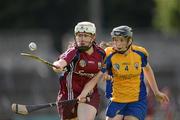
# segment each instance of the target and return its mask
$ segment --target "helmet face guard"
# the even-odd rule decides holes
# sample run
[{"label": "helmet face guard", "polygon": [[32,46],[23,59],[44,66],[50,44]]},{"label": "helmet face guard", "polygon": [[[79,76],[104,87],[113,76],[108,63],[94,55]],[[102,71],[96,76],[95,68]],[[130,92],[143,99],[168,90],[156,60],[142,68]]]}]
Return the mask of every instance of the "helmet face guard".
[{"label": "helmet face guard", "polygon": [[126,38],[127,37],[132,37],[133,33],[132,32],[132,28],[131,28],[127,26],[120,26],[115,28],[114,28],[111,33],[111,36],[114,37],[118,36],[122,36]]},{"label": "helmet face guard", "polygon": [[129,49],[132,44],[132,36],[133,34],[131,30],[132,30],[130,27],[126,26],[121,26],[114,28],[111,33],[112,38],[120,36],[126,39],[127,39],[127,45],[125,49],[126,50],[122,49],[123,50],[119,49],[117,51],[122,54],[123,54]]},{"label": "helmet face guard", "polygon": [[78,50],[82,52],[85,51],[89,50],[93,44],[95,37],[94,35],[87,33],[77,33],[75,37],[75,40],[76,46],[78,49]]},{"label": "helmet face guard", "polygon": [[[96,27],[95,27],[94,23],[88,22],[81,22],[76,25],[74,30],[75,36],[79,33],[87,33],[93,35],[95,35],[96,31]],[[78,46],[76,39],[75,40],[76,46],[79,50],[80,51],[86,51],[90,49],[92,45],[94,40],[93,40],[88,44],[90,45],[84,46]]]}]

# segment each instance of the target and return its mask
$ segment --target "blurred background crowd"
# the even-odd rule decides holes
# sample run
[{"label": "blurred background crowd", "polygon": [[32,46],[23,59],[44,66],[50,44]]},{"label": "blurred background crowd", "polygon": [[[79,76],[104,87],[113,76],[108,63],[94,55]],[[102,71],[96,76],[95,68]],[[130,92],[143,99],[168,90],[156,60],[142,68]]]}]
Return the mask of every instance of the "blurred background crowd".
[{"label": "blurred background crowd", "polygon": [[[59,87],[58,74],[54,73],[52,69],[43,64],[24,57],[20,56],[21,51],[35,54],[51,62],[56,60],[59,54],[63,52],[68,47],[68,43],[74,39],[73,33],[74,27],[79,21],[90,21],[95,23],[97,28],[97,37],[96,42],[99,43],[102,41],[108,42],[111,40],[110,33],[113,28],[120,25],[127,25],[133,28],[134,38],[134,43],[144,46],[149,51],[150,57],[150,62],[154,70],[157,82],[160,89],[167,93],[170,98],[170,103],[162,106],[156,102],[150,90],[149,91],[149,107],[147,120],[179,120],[180,106],[180,62],[180,54],[180,0],[73,0],[18,0],[14,1],[10,0],[0,1],[0,120],[58,120],[58,116],[55,108],[51,108],[39,111],[36,112],[27,116],[22,116],[12,113],[11,108],[11,103],[32,104],[37,104],[51,102],[55,101]],[[96,120],[104,120],[104,115],[105,107],[108,101],[105,98],[103,94],[104,88],[104,83],[99,83],[99,89],[102,99],[100,109]],[[28,49],[28,44],[33,41],[38,45],[38,49],[33,52]]]}]

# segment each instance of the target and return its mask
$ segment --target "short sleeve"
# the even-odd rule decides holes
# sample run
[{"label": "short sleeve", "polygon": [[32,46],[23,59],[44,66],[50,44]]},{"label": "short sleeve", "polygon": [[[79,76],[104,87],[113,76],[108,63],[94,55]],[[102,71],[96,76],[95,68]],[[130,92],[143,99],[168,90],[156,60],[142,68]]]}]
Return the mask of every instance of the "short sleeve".
[{"label": "short sleeve", "polygon": [[147,51],[144,47],[138,46],[133,46],[133,51],[140,55],[141,57],[142,64],[141,67],[145,67],[147,65],[148,61],[148,57],[149,55]]},{"label": "short sleeve", "polygon": [[59,56],[59,59],[63,59],[68,63],[66,64],[70,64],[72,61],[76,56],[78,51],[76,50],[78,49],[73,48],[69,48],[68,50]]}]

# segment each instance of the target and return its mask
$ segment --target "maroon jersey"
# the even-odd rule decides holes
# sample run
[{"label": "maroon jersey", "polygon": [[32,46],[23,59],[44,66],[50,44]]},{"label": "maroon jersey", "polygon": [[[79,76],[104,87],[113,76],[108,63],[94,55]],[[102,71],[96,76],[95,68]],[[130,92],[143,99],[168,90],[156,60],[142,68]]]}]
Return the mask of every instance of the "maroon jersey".
[{"label": "maroon jersey", "polygon": [[[83,89],[84,85],[90,80],[91,80],[92,77],[89,76],[98,73],[101,67],[105,53],[104,52],[102,49],[96,46],[94,46],[94,52],[90,55],[84,52],[79,52],[76,48],[72,48],[68,49],[65,53],[60,56],[60,58],[64,59],[67,62],[68,66],[68,72],[65,73],[63,79],[67,80],[66,81],[63,86],[66,86],[67,91],[69,95],[69,99],[73,99],[73,93],[74,93],[80,94]],[[65,88],[60,88],[63,89]],[[71,91],[72,93],[70,93]]]},{"label": "maroon jersey", "polygon": [[[104,60],[105,54],[104,50],[94,45],[93,48],[94,48],[94,52],[90,55],[84,52],[79,52],[78,49],[74,48],[71,48],[69,49],[58,58],[63,59],[67,62],[67,67],[68,71],[64,73],[64,74],[60,79],[60,85],[59,96],[58,100],[61,100],[68,99],[68,100],[76,98],[81,92],[83,89],[86,83],[90,81],[95,74],[98,73]],[[99,95],[97,89],[97,87],[95,87],[92,93],[92,96],[90,102],[88,103],[96,108],[98,108],[99,102]],[[60,109],[59,107],[59,113],[60,111],[61,107]]]}]

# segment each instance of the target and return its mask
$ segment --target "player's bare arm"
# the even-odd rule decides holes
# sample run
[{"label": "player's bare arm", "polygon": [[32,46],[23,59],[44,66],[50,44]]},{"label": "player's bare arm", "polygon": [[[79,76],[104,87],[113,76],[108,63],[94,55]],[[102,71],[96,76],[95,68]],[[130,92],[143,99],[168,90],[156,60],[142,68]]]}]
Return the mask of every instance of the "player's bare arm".
[{"label": "player's bare arm", "polygon": [[97,75],[90,80],[84,87],[84,88],[81,93],[77,98],[78,99],[80,99],[78,100],[83,102],[84,100],[81,98],[85,98],[91,90],[95,87],[98,82],[99,79],[103,77],[104,73],[100,71],[99,71]]},{"label": "player's bare arm", "polygon": [[146,78],[147,79],[150,86],[153,91],[155,96],[156,96],[157,100],[161,102],[169,102],[169,99],[166,94],[163,93],[159,91],[156,81],[154,75],[154,73],[150,65],[148,63],[147,66],[143,68],[144,74]]}]

